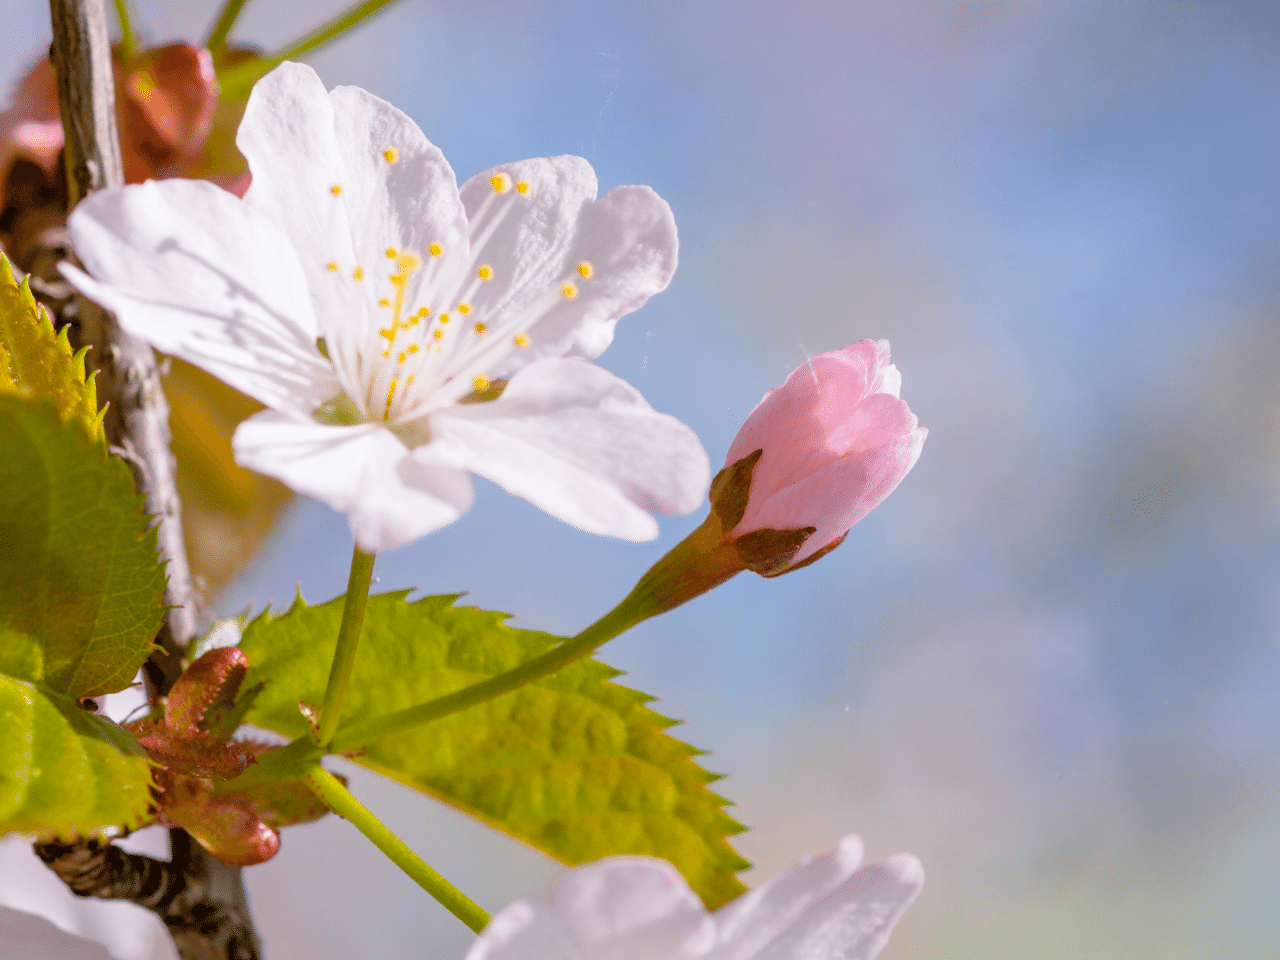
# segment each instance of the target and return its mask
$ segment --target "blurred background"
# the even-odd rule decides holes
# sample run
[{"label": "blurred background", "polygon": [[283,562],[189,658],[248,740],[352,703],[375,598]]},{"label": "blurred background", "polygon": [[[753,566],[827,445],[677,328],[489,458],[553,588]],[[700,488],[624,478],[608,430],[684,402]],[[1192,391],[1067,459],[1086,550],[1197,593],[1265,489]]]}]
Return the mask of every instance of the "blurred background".
[{"label": "blurred background", "polygon": [[[310,59],[328,85],[358,84],[406,109],[464,177],[505,160],[573,152],[592,162],[603,186],[648,183],[672,204],[681,233],[681,266],[670,289],[623,322],[602,363],[697,430],[716,466],[754,403],[808,356],[864,338],[890,338],[910,405],[931,432],[916,471],[822,563],[771,582],[748,575],[610,644],[600,655],[687,724],[673,732],[703,749],[748,832],[736,839],[754,882],[856,830],[873,858],[908,850],[924,860],[929,882],[883,955],[888,960],[1276,958],[1280,941],[1280,305],[1280,5],[1246,1],[1042,0],[1037,3],[657,0],[404,0]],[[664,519],[660,541],[639,546],[582,535],[480,480],[477,507],[449,529],[378,558],[379,589],[470,590],[469,603],[516,613],[520,625],[571,635],[605,611],[702,516]],[[461,957],[470,935],[345,824],[335,819],[288,831],[278,858],[246,874],[270,960]],[[559,868],[544,857],[431,801],[353,767],[353,789],[436,867],[489,909],[544,890]],[[220,616],[291,601],[296,583],[316,603],[343,591],[351,545],[345,520],[315,502],[295,502],[264,552],[211,601]],[[254,0],[232,38],[274,49],[342,9],[334,0]],[[50,41],[46,6],[37,0],[2,0],[7,43],[0,78],[10,88]],[[139,0],[136,14],[151,43],[204,37],[216,5]],[[58,884],[23,867],[24,847],[7,843],[0,901],[56,894]],[[164,941],[114,934],[120,960],[167,957]],[[91,924],[151,923],[139,910],[117,904]],[[58,917],[89,909],[68,900],[47,908]]]}]

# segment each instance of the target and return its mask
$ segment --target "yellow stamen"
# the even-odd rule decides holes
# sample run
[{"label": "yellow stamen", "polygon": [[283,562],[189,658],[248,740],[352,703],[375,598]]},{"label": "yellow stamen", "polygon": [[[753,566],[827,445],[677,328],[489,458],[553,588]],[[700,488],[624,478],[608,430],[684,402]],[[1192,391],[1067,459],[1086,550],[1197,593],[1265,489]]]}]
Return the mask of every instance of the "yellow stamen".
[{"label": "yellow stamen", "polygon": [[444,334],[444,329],[437,328],[433,333],[433,339],[438,341],[442,339]]},{"label": "yellow stamen", "polygon": [[390,300],[387,298],[381,298],[379,301],[379,306],[386,307],[390,306]]},{"label": "yellow stamen", "polygon": [[465,316],[471,312],[471,308],[470,304],[466,303],[458,303],[457,308],[458,312]]},{"label": "yellow stamen", "polygon": [[383,416],[385,422],[389,417],[391,407],[398,383],[397,378],[392,378],[390,382]]},{"label": "yellow stamen", "polygon": [[502,194],[511,188],[511,179],[506,173],[500,173],[490,178],[490,183],[496,194]]},{"label": "yellow stamen", "polygon": [[434,242],[429,246],[428,251],[431,256],[439,257],[444,253],[443,248],[438,242]]},{"label": "yellow stamen", "polygon": [[526,333],[519,333],[513,337],[512,343],[519,349],[526,349],[530,346],[531,340],[530,336]]},{"label": "yellow stamen", "polygon": [[474,326],[474,331],[477,335],[482,337],[486,335],[488,331],[487,324],[477,322]]},{"label": "yellow stamen", "polygon": [[561,294],[567,299],[574,299],[578,294],[578,288],[576,284],[571,281],[566,281],[562,286],[560,290]]},{"label": "yellow stamen", "polygon": [[490,377],[482,374],[475,377],[473,382],[476,390],[482,392],[488,389],[492,382]]},{"label": "yellow stamen", "polygon": [[414,344],[409,347],[407,353],[411,354],[415,353],[419,351],[419,346],[416,344]]},{"label": "yellow stamen", "polygon": [[591,262],[584,260],[579,263],[577,267],[577,271],[584,279],[588,279],[592,277],[594,272],[594,268]]},{"label": "yellow stamen", "polygon": [[388,147],[383,151],[382,155],[385,161],[389,163],[393,163],[397,162],[399,158],[399,154],[398,150],[392,147]]},{"label": "yellow stamen", "polygon": [[338,184],[333,184],[330,189],[331,194],[335,196],[340,195],[342,191],[342,187]]},{"label": "yellow stamen", "polygon": [[326,264],[327,269],[331,272],[337,272],[339,268],[339,264],[335,261],[331,261]]},{"label": "yellow stamen", "polygon": [[516,183],[516,189],[523,195],[527,194],[529,187],[528,183],[524,181],[520,181]]},{"label": "yellow stamen", "polygon": [[353,272],[353,279],[358,282],[362,282],[364,278],[364,269],[360,266],[356,266]]},{"label": "yellow stamen", "polygon": [[449,322],[450,318],[448,314],[444,313],[439,315],[437,319],[440,324],[446,324]]},{"label": "yellow stamen", "polygon": [[417,318],[426,318],[430,313],[430,309],[424,306],[420,307],[416,315]]},{"label": "yellow stamen", "polygon": [[397,251],[392,247],[388,247],[385,252],[387,257],[394,259],[397,255]]},{"label": "yellow stamen", "polygon": [[480,280],[485,281],[492,279],[493,275],[493,270],[492,266],[487,264],[479,267],[477,271],[477,275]]}]

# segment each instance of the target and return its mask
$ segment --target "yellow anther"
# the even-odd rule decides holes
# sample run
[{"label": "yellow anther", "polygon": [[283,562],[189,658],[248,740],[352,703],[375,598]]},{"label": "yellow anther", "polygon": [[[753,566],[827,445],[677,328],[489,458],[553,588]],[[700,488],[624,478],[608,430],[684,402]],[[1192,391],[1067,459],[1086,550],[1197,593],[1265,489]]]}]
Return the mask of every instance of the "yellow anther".
[{"label": "yellow anther", "polygon": [[406,388],[412,385],[416,377],[416,374],[410,374],[406,380]]},{"label": "yellow anther", "polygon": [[511,179],[506,173],[500,173],[490,178],[490,183],[496,194],[502,194],[511,188]]},{"label": "yellow anther", "polygon": [[524,181],[520,181],[516,183],[516,189],[523,195],[528,193],[529,187],[528,183]]},{"label": "yellow anther", "polygon": [[458,312],[465,316],[471,312],[471,308],[470,304],[466,303],[458,303],[457,308]]},{"label": "yellow anther", "polygon": [[443,248],[438,242],[434,242],[429,246],[428,251],[431,256],[439,257],[444,253]]},{"label": "yellow anther", "polygon": [[389,419],[390,411],[398,383],[397,378],[392,378],[390,382],[383,416],[384,421]]},{"label": "yellow anther", "polygon": [[386,307],[390,306],[390,300],[387,298],[381,298],[379,301],[379,306]]},{"label": "yellow anther", "polygon": [[530,336],[526,333],[519,333],[512,338],[512,341],[515,346],[520,349],[525,349],[529,347],[531,342]]},{"label": "yellow anther", "polygon": [[356,266],[353,272],[353,278],[358,282],[362,282],[364,278],[364,269],[360,266]]},{"label": "yellow anther", "polygon": [[481,322],[479,322],[474,325],[474,331],[476,335],[482,337],[486,335],[488,331],[487,325]]},{"label": "yellow anther", "polygon": [[335,196],[340,195],[342,191],[342,187],[338,184],[331,185],[330,192]]},{"label": "yellow anther", "polygon": [[424,306],[420,307],[416,314],[417,318],[424,318],[430,315],[430,309]]},{"label": "yellow anther", "polygon": [[387,338],[389,342],[394,340],[396,333],[396,329],[394,328],[379,329],[379,335]]},{"label": "yellow anther", "polygon": [[491,378],[483,374],[476,376],[473,382],[476,390],[482,392],[488,389],[492,382]]},{"label": "yellow anther", "polygon": [[393,259],[397,257],[397,251],[392,247],[388,247],[385,252],[386,256]]},{"label": "yellow anther", "polygon": [[574,299],[578,294],[578,288],[576,284],[571,281],[567,281],[562,286],[560,290],[561,294],[567,299]]},{"label": "yellow anther", "polygon": [[328,270],[331,272],[337,272],[339,268],[339,264],[335,261],[331,261],[326,264]]},{"label": "yellow anther", "polygon": [[409,347],[407,353],[412,354],[418,352],[420,348],[417,344],[414,344]]},{"label": "yellow anther", "polygon": [[439,323],[443,325],[448,323],[450,319],[449,315],[446,313],[444,313],[439,315],[437,319]]},{"label": "yellow anther", "polygon": [[479,267],[477,271],[477,275],[480,280],[485,281],[492,279],[494,274],[492,266],[486,264]]},{"label": "yellow anther", "polygon": [[433,334],[433,339],[438,341],[442,339],[444,334],[443,329],[437,328]]},{"label": "yellow anther", "polygon": [[591,262],[584,260],[579,263],[577,267],[578,274],[585,279],[588,279],[592,277],[594,272],[594,268]]},{"label": "yellow anther", "polygon": [[398,161],[399,157],[399,153],[397,149],[392,147],[387,147],[382,154],[384,160],[389,163],[394,163]]},{"label": "yellow anther", "polygon": [[407,354],[405,351],[401,351],[398,356],[397,361],[399,363],[404,363],[407,358]]}]

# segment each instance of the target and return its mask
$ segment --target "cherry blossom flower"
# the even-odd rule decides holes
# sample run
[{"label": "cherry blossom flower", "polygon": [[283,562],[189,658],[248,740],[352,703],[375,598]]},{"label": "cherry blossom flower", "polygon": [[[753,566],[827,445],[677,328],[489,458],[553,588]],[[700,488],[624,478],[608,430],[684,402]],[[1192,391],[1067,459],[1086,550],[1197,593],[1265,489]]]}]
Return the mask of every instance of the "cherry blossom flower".
[{"label": "cherry blossom flower", "polygon": [[688,512],[697,506],[709,475],[708,460],[695,435],[675,418],[655,412],[631,386],[589,362],[609,345],[616,321],[668,285],[676,265],[677,237],[670,207],[646,186],[617,187],[598,200],[595,174],[582,158],[558,157],[505,164],[471,178],[460,189],[443,155],[405,114],[362,89],[342,86],[329,93],[311,68],[287,62],[257,83],[249,101],[236,143],[251,165],[252,185],[242,201],[206,182],[168,180],[97,193],[79,204],[69,223],[73,244],[88,273],[66,264],[63,272],[86,294],[114,312],[126,330],[208,371],[268,407],[240,425],[233,440],[237,461],[348,513],[358,544],[367,550],[395,547],[451,522],[472,505],[472,471],[582,530],[634,540],[651,539],[658,531],[650,511]]},{"label": "cherry blossom flower", "polygon": [[497,912],[469,950],[465,960],[870,960],[882,951],[896,922],[919,893],[924,875],[917,859],[904,853],[861,868],[862,842],[851,834],[830,854],[803,859],[769,881],[710,914],[677,871],[664,861],[642,857],[613,857],[573,869],[557,882],[548,901],[520,900]]},{"label": "cherry blossom flower", "polygon": [[810,562],[839,544],[849,529],[894,491],[919,458],[927,432],[900,396],[902,377],[890,360],[890,342],[865,340],[810,359],[793,371],[782,386],[769,391],[749,416],[727,452],[726,467],[761,451],[750,477],[749,496],[740,520],[731,528],[734,539],[762,530],[815,529],[781,572],[787,572]]}]

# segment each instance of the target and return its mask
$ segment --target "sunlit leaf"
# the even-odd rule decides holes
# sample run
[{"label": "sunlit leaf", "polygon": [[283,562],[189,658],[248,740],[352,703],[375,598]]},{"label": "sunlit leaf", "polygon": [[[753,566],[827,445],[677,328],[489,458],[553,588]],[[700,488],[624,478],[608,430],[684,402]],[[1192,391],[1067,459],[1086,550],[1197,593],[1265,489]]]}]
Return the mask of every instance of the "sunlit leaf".
[{"label": "sunlit leaf", "polygon": [[65,329],[56,334],[45,310],[35,302],[26,279],[20,285],[15,281],[9,260],[0,253],[0,395],[16,395],[47,402],[56,412],[61,423],[75,423],[89,438],[98,439],[102,436],[93,381],[85,378],[83,356],[72,353]]},{"label": "sunlit leaf", "polygon": [[[659,856],[675,864],[708,904],[716,907],[745,889],[734,874],[749,865],[733,851],[725,838],[743,829],[723,811],[725,801],[706,788],[716,778],[693,762],[699,752],[664,732],[673,722],[646,707],[651,697],[610,682],[619,672],[595,660],[582,660],[541,681],[415,730],[376,742],[354,760],[445,801],[571,865],[623,853]],[[554,646],[560,638],[506,626],[503,614],[452,605],[456,597],[431,597],[407,603],[403,592],[370,597],[364,630],[344,712],[345,717],[368,719],[449,693],[512,667]],[[320,702],[336,643],[342,600],[310,608],[299,599],[290,611],[272,619],[267,612],[248,624],[241,645],[252,663],[246,686],[266,682],[246,720],[293,737],[307,730],[298,702]]]}]

